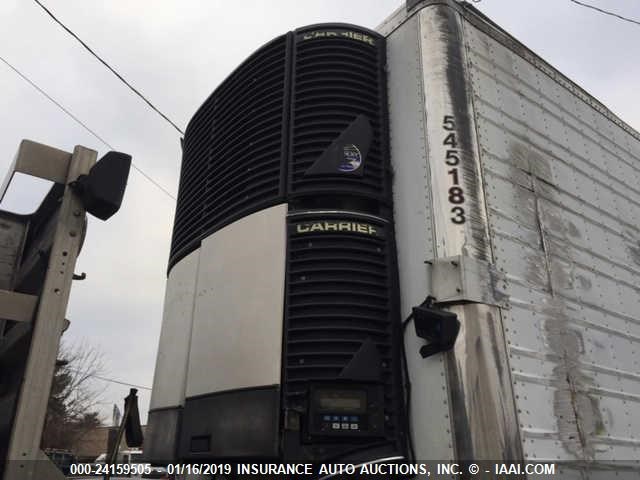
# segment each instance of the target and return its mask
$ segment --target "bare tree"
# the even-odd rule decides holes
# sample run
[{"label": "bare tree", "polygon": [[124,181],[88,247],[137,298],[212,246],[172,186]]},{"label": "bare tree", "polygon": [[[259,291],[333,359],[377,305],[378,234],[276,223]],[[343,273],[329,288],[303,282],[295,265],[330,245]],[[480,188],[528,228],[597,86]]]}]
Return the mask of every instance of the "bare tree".
[{"label": "bare tree", "polygon": [[100,397],[104,390],[95,387],[91,379],[104,373],[105,369],[103,355],[101,351],[85,343],[70,345],[63,342],[60,347],[53,380],[41,443],[43,448],[55,448],[70,449],[84,433],[102,424],[97,410],[100,403]]}]

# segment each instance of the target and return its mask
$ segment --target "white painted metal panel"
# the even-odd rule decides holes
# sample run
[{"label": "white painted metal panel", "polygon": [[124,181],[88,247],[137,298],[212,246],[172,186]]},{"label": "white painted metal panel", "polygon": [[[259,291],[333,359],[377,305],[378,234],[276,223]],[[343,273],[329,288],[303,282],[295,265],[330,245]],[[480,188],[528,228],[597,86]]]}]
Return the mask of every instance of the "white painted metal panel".
[{"label": "white painted metal panel", "polygon": [[287,205],[282,204],[249,215],[219,230],[202,241],[194,309],[186,393],[187,397],[227,390],[279,384],[281,377],[282,338],[284,297]]},{"label": "white painted metal panel", "polygon": [[508,41],[491,26],[480,28],[477,22],[464,22],[464,36],[485,183],[489,223],[496,265],[506,274],[512,309],[503,315],[523,449],[527,459],[570,460],[640,460],[640,257],[638,248],[640,237],[640,136],[619,121],[594,100],[524,48]]},{"label": "white painted metal panel", "polygon": [[197,249],[176,263],[170,271],[167,281],[161,333],[159,343],[150,405],[150,409],[184,406],[185,393],[187,374],[187,368],[192,329],[194,300],[196,286],[200,249]]},{"label": "white painted metal panel", "polygon": [[[394,211],[401,298],[401,308],[403,319],[409,315],[412,307],[421,304],[427,295],[432,293],[430,260],[434,258],[434,238],[430,184],[430,174],[426,148],[425,123],[419,38],[420,34],[418,16],[414,16],[387,37],[387,49],[391,161],[394,174]],[[433,459],[442,461],[454,459],[448,396],[446,386],[444,356],[440,354],[423,360],[417,352],[425,340],[417,338],[413,326],[409,324],[405,336],[409,374],[412,383],[411,414],[410,422],[416,457],[421,460]]]},{"label": "white painted metal panel", "polygon": [[[417,289],[430,289],[430,281],[419,278],[417,263],[424,251],[434,252],[434,258],[459,254],[484,257],[504,273],[510,303],[484,319],[500,327],[509,358],[494,357],[510,378],[511,388],[504,389],[517,409],[517,426],[525,460],[595,460],[594,469],[613,460],[640,461],[640,184],[640,136],[592,97],[493,24],[487,22],[471,8],[445,0],[426,0],[408,14],[401,8],[379,27],[388,37],[392,162],[395,171],[394,196],[403,313],[418,298]],[[465,227],[450,225],[446,220],[448,172],[437,163],[444,153],[440,130],[444,114],[464,120],[467,111],[474,128],[465,151],[463,178],[466,188],[475,181],[478,193],[467,206],[476,223]],[[475,331],[464,331],[486,313],[486,305],[475,308],[453,307],[463,323],[457,346],[449,367],[476,376],[470,358],[482,359],[473,351]],[[423,95],[413,92],[410,77],[415,70],[413,39],[416,14],[420,17],[418,28]],[[449,400],[459,394],[477,396],[447,371]],[[425,170],[433,207],[417,198]],[[475,407],[469,404],[469,436],[478,436]],[[426,137],[426,169],[414,160],[423,154],[414,146]],[[486,396],[484,410],[500,410],[507,403],[496,403]],[[421,370],[410,367],[412,382],[426,381]],[[424,122],[409,99],[424,103]],[[482,240],[482,222],[488,231],[490,251]],[[607,471],[591,471],[587,478],[606,477]],[[421,220],[428,224],[424,231],[409,225]],[[584,478],[584,473],[569,470],[562,475]],[[414,412],[413,429],[423,428],[416,420],[422,414]],[[465,82],[466,88],[456,91],[452,82]],[[455,56],[460,56],[465,65],[455,65]],[[414,158],[405,158],[412,145]]]},{"label": "white painted metal panel", "polygon": [[[403,313],[423,301],[425,296],[432,293],[430,262],[437,258],[463,255],[487,262],[491,257],[484,199],[472,116],[467,113],[470,105],[465,84],[463,55],[459,21],[443,2],[430,2],[423,10],[418,9],[406,19],[400,11],[381,27],[388,35],[389,95],[391,131],[391,154],[394,173],[394,205]],[[518,458],[518,453],[512,448],[517,431],[508,369],[503,368],[506,358],[500,316],[497,307],[471,304],[452,307],[463,326],[453,354],[439,355],[429,360],[413,359],[409,366],[412,388],[412,425],[418,458],[436,459],[463,458]],[[451,200],[451,166],[446,163],[448,146],[444,141],[451,131],[452,122],[459,144],[455,150],[460,160],[456,184],[465,188],[467,222],[452,221],[455,210]],[[415,340],[410,325],[406,345],[410,356],[422,341]],[[443,419],[453,423],[449,428]]]},{"label": "white painted metal panel", "polygon": [[[475,122],[467,79],[466,54],[462,40],[462,25],[454,2],[433,1],[420,10],[420,38],[427,138],[436,244],[435,258],[463,255],[488,263],[492,263],[492,246],[490,242],[481,165],[479,161]],[[467,303],[447,307],[457,314],[461,324],[459,336],[451,352],[447,354],[447,378],[457,459],[517,460],[521,457],[513,391],[510,375],[500,309],[486,304]],[[485,283],[490,285],[497,278]],[[434,277],[433,282],[442,281]]]}]

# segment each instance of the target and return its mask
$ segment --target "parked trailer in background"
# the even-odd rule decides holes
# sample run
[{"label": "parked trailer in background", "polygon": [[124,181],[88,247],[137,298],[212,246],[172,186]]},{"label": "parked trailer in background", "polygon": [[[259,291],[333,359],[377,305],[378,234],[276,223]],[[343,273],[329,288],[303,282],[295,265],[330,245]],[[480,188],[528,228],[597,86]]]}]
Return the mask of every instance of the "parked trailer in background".
[{"label": "parked trailer in background", "polygon": [[[156,461],[214,461],[222,458],[285,461],[363,462],[416,461],[571,462],[566,478],[596,478],[608,468],[640,468],[640,135],[588,94],[468,4],[450,0],[408,1],[374,32],[344,24],[313,25],[282,36],[260,49],[223,83],[197,113],[187,130],[164,316],[145,451]],[[239,145],[231,141],[239,131],[254,135]],[[403,349],[408,367],[397,366]],[[387,75],[379,74],[384,59]]]}]

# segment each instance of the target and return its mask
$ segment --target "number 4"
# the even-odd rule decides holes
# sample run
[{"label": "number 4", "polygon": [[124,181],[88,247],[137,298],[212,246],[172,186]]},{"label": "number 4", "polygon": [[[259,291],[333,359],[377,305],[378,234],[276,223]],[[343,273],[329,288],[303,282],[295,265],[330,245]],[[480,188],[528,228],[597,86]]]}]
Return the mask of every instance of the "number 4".
[{"label": "number 4", "polygon": [[457,142],[455,137],[455,133],[451,132],[453,133],[449,133],[443,142],[443,145],[449,145],[450,147],[455,149],[457,146]]}]

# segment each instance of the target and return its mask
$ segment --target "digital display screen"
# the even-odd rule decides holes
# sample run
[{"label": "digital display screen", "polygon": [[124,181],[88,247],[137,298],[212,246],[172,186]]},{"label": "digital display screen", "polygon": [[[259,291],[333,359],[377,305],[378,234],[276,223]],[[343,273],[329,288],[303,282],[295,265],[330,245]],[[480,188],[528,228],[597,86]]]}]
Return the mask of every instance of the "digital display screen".
[{"label": "digital display screen", "polygon": [[327,412],[344,413],[364,413],[366,410],[366,391],[348,390],[319,390],[315,392],[317,405],[321,411]]}]

